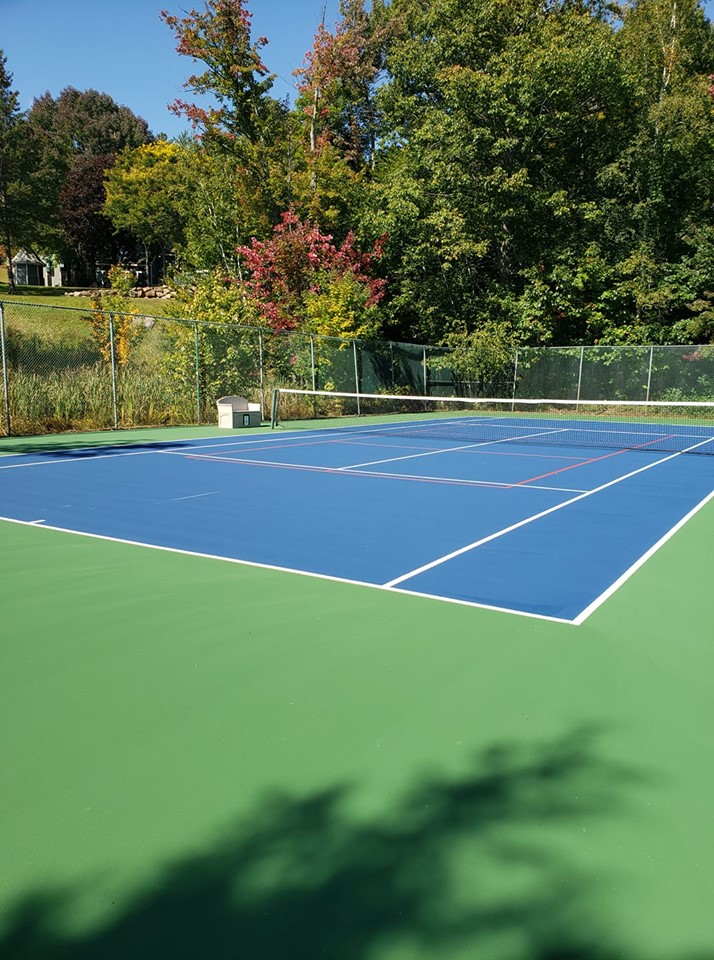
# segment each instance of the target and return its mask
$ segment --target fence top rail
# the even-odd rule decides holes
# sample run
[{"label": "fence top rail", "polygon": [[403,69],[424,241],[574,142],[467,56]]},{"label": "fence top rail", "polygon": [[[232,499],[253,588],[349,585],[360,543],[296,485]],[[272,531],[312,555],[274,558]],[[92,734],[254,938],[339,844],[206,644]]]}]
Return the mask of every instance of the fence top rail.
[{"label": "fence top rail", "polygon": [[556,345],[531,346],[521,345],[516,348],[517,352],[539,352],[546,353],[566,351],[576,354],[582,351],[588,352],[597,351],[636,351],[647,352],[653,350],[675,350],[684,349],[696,351],[708,349],[714,351],[714,344],[688,344],[684,343],[666,344],[649,344],[616,344]]},{"label": "fence top rail", "polygon": [[124,312],[115,310],[94,310],[93,308],[61,304],[38,304],[31,301],[7,300],[0,298],[0,307],[26,307],[31,309],[80,313],[86,314],[90,310],[105,316],[128,317],[143,320],[148,319],[156,322],[175,323],[216,328],[229,328],[246,331],[259,332],[271,337],[298,337],[349,345],[353,344],[378,345],[404,347],[411,347],[420,351],[429,350],[450,351],[449,347],[441,345],[411,343],[400,341],[375,339],[369,340],[358,338],[344,338],[295,330],[275,330],[270,327],[250,324],[242,324],[229,321],[196,320],[191,318],[160,314]]},{"label": "fence top rail", "polygon": [[[394,340],[343,338],[294,330],[277,331],[265,326],[194,319],[169,315],[101,310],[92,311],[107,316],[128,317],[140,320],[151,320],[158,323],[174,323],[215,328],[228,328],[259,333],[271,337],[296,337],[334,342],[346,345],[356,344],[370,346],[380,345],[450,353],[452,348],[442,344],[421,344]],[[593,345],[519,346],[514,350],[514,359],[528,353],[543,353],[570,352],[574,354],[584,351],[636,351],[665,350],[714,351],[714,344],[591,344]],[[6,307],[23,307],[37,310],[80,313],[86,314],[92,308],[63,304],[34,303],[30,301],[0,299],[0,309]]]}]

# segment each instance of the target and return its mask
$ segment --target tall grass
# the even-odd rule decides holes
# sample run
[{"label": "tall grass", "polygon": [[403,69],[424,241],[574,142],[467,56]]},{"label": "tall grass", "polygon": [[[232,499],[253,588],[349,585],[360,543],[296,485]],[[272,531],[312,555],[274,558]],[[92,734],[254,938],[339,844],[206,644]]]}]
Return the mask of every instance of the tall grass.
[{"label": "tall grass", "polygon": [[[100,362],[90,365],[39,373],[20,368],[9,368],[9,398],[12,415],[12,433],[18,435],[111,428],[114,424],[111,370],[105,363]],[[117,379],[118,422],[120,427],[191,424],[196,422],[195,399],[184,392],[182,397],[176,388],[150,366],[137,364],[120,372]]]},{"label": "tall grass", "polygon": [[[115,423],[111,366],[102,355],[99,343],[93,335],[87,314],[76,301],[67,309],[50,309],[36,301],[31,303],[5,302],[6,355],[8,364],[9,400],[12,433],[22,435],[112,428]],[[147,317],[137,316],[135,321],[142,329],[125,366],[117,370],[117,420],[120,427],[191,424],[197,422],[195,387],[190,381],[182,383],[167,374],[165,359],[171,351],[171,340],[164,326]],[[0,380],[0,435],[9,433],[5,419],[3,388]],[[163,312],[166,304],[150,303],[157,313]]]}]

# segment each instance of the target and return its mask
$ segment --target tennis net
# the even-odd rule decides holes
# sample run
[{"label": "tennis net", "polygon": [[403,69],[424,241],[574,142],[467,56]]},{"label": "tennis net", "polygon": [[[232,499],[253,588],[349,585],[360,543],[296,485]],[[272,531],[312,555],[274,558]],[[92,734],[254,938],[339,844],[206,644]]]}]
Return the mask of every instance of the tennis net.
[{"label": "tennis net", "polygon": [[714,402],[620,401],[571,401],[543,399],[514,399],[434,397],[350,393],[279,388],[273,391],[272,426],[293,429],[318,429],[336,427],[361,433],[479,443],[537,444],[709,454],[714,454]]}]

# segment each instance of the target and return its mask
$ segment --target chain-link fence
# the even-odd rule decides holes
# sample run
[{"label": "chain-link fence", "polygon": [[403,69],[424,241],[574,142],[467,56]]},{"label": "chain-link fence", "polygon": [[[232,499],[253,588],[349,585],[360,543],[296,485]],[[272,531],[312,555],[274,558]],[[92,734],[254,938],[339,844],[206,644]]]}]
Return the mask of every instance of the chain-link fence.
[{"label": "chain-link fence", "polygon": [[454,376],[447,348],[393,342],[348,340],[223,323],[211,323],[157,316],[140,316],[0,300],[0,357],[2,368],[0,435],[148,426],[217,423],[216,401],[223,396],[237,394],[259,403],[267,416],[272,390],[275,386],[363,393],[384,393],[432,396],[476,396],[489,393],[504,397],[596,400],[714,400],[714,346],[520,348],[511,365],[476,381]]},{"label": "chain-link fence", "polygon": [[445,353],[443,348],[379,341],[348,340],[223,323],[202,322],[159,316],[142,316],[0,300],[0,339],[2,370],[2,408],[0,412],[0,435],[23,435],[63,431],[212,423],[217,421],[216,401],[224,395],[240,395],[259,403],[267,416],[272,389],[277,386],[365,393],[453,393],[455,384],[448,370],[435,366],[432,359]]},{"label": "chain-link fence", "polygon": [[515,392],[518,397],[531,398],[598,400],[677,401],[681,400],[714,401],[714,345],[686,346],[602,346],[519,348],[515,362]]}]

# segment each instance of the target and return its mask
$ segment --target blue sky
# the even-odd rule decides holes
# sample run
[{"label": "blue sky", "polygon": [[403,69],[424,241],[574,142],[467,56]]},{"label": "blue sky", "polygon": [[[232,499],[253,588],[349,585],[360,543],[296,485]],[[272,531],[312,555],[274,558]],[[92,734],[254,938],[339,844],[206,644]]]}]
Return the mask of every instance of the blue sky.
[{"label": "blue sky", "polygon": [[[177,135],[188,126],[168,112],[166,104],[183,95],[182,84],[194,68],[191,60],[176,53],[173,34],[158,16],[162,7],[177,15],[191,8],[203,9],[203,0],[65,0],[0,0],[0,45],[7,58],[7,66],[13,77],[13,88],[19,91],[23,110],[30,107],[34,98],[49,90],[54,97],[69,85],[82,90],[92,88],[107,93],[145,119],[155,134]],[[262,53],[269,69],[279,75],[271,93],[280,98],[290,95],[296,81],[291,72],[301,64],[320,20],[324,0],[249,0],[254,38],[263,35],[271,41]],[[338,0],[326,0],[326,23],[331,27],[337,18]]]},{"label": "blue sky", "polygon": [[[0,46],[4,52],[24,109],[28,109],[34,98],[49,90],[56,97],[65,86],[104,91],[145,119],[155,134],[163,132],[172,138],[187,128],[185,123],[168,112],[167,104],[182,94],[182,83],[192,71],[192,62],[176,53],[173,34],[158,17],[162,6],[179,15],[183,9],[204,7],[201,0],[120,0],[119,4],[104,0],[0,0]],[[270,71],[278,74],[272,93],[279,98],[289,96],[294,88],[293,70],[301,65],[321,17],[324,0],[248,0],[253,17],[253,37],[265,35],[270,41],[263,54]],[[331,27],[337,18],[338,0],[326,0],[326,22]],[[714,19],[714,0],[704,3],[710,17]]]}]

